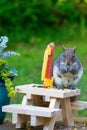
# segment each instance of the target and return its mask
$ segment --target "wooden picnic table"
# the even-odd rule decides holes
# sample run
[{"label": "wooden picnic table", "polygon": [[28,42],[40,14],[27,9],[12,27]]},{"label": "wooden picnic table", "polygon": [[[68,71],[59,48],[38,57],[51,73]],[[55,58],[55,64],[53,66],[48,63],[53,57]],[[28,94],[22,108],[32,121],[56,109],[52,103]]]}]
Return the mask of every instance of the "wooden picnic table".
[{"label": "wooden picnic table", "polygon": [[12,123],[15,124],[16,124],[16,128],[24,128],[26,125],[28,121],[30,121],[30,125],[33,126],[44,125],[43,130],[53,130],[54,128],[55,123],[62,120],[65,124],[67,126],[74,126],[74,121],[73,117],[75,116],[75,112],[80,109],[84,109],[87,108],[87,104],[86,102],[78,101],[71,101],[71,97],[73,97],[73,98],[79,95],[80,95],[80,89],[71,90],[67,89],[63,90],[57,90],[57,89],[52,87],[50,88],[43,88],[43,86],[38,84],[27,84],[25,85],[21,85],[16,87],[16,91],[20,93],[24,93],[24,98],[23,96],[22,104],[14,104],[8,105],[3,107],[3,111],[6,112],[11,112],[12,114]]}]

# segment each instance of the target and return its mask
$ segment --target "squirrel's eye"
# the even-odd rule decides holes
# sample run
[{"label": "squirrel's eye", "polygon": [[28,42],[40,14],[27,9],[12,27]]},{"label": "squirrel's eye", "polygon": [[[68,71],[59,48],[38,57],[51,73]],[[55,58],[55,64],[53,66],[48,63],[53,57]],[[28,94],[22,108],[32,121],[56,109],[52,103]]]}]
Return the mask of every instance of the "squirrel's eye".
[{"label": "squirrel's eye", "polygon": [[65,55],[62,56],[65,58]]},{"label": "squirrel's eye", "polygon": [[76,55],[73,55],[73,59],[75,56]]}]

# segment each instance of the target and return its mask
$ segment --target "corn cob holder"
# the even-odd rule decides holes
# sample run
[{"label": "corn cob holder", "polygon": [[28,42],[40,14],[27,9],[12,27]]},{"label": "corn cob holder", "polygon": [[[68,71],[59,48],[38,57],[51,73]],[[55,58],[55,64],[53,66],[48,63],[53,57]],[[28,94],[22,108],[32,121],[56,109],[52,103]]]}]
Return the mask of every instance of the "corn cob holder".
[{"label": "corn cob holder", "polygon": [[53,66],[53,62],[54,50],[55,46],[54,43],[50,43],[47,47],[44,54],[44,57],[42,71],[42,75],[41,79],[43,82],[43,86],[46,88],[51,87],[53,84],[53,76],[52,72]]}]

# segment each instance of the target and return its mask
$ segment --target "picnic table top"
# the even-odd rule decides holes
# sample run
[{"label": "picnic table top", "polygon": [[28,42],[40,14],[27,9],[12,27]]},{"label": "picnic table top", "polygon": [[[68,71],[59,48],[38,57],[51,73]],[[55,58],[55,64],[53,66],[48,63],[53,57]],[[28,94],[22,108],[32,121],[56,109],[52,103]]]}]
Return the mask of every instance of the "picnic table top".
[{"label": "picnic table top", "polygon": [[32,94],[36,95],[49,96],[49,97],[62,98],[70,97],[80,95],[80,89],[71,90],[69,89],[59,90],[55,88],[51,87],[49,88],[45,88],[41,86],[43,85],[33,84],[27,84],[25,85],[20,85],[15,87],[15,90],[20,93]]}]

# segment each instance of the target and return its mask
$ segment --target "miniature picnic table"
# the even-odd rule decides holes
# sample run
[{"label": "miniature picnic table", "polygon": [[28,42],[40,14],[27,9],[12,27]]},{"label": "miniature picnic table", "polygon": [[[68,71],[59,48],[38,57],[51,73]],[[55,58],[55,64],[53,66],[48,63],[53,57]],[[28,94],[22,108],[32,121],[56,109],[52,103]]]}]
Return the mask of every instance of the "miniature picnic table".
[{"label": "miniature picnic table", "polygon": [[75,114],[74,114],[76,110],[83,109],[87,108],[87,102],[77,101],[71,101],[70,97],[75,97],[79,95],[80,95],[80,89],[72,90],[67,89],[63,90],[59,90],[52,88],[44,88],[40,86],[42,85],[34,84],[27,84],[25,85],[21,85],[16,87],[16,91],[20,93],[24,93],[24,98],[23,96],[22,104],[14,104],[5,106],[4,105],[2,110],[5,112],[9,112],[13,113],[12,116],[12,123],[16,124],[16,128],[21,128],[25,127],[28,121],[30,121],[30,124],[33,126],[43,125],[43,130],[53,130],[54,128],[55,122],[58,121],[56,122],[63,120],[66,126],[73,126],[74,124],[74,120],[73,118]]}]

